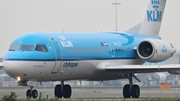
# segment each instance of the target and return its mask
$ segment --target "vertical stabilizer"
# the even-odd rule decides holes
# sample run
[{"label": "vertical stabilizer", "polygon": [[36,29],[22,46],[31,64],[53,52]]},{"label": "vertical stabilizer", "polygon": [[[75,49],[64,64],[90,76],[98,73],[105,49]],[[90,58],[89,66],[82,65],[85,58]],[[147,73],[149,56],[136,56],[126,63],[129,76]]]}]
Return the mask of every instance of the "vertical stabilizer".
[{"label": "vertical stabilizer", "polygon": [[143,34],[148,35],[155,36],[159,35],[160,28],[162,20],[165,7],[166,1],[167,0],[149,0],[147,7],[147,10],[146,8],[145,13],[141,22],[134,26],[126,30],[125,32],[132,33]]}]

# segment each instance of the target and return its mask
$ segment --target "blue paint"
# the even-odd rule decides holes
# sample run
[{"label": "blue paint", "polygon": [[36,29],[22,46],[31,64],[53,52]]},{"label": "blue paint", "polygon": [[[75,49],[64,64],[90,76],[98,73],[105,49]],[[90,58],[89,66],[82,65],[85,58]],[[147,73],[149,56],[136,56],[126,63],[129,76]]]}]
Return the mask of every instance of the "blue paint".
[{"label": "blue paint", "polygon": [[166,49],[165,45],[163,45],[162,52],[167,52],[167,47]]},{"label": "blue paint", "polygon": [[159,10],[157,9],[159,9],[160,1],[161,0],[151,0],[152,8],[155,10],[147,10],[146,14],[147,12],[147,18],[149,22],[161,22],[162,20],[162,14],[163,12]]},{"label": "blue paint", "polygon": [[[4,58],[5,60],[24,61],[70,61],[91,60],[102,60],[121,59],[133,59],[138,58],[137,54],[135,50],[132,50],[135,46],[136,48],[140,41],[146,38],[159,39],[158,35],[155,37],[144,35],[131,34],[121,33],[81,33],[53,33],[33,32],[35,33],[31,33],[25,34],[19,37],[12,42],[12,44],[16,44],[19,45],[18,49],[14,51],[10,50],[5,54]],[[20,49],[21,45],[25,45],[23,44],[37,46],[37,44],[42,44],[47,47],[48,51],[46,52],[36,51],[35,48],[31,51],[23,51]],[[103,41],[103,46],[102,44]],[[111,43],[111,48],[110,46]]]},{"label": "blue paint", "polygon": [[158,0],[151,0],[151,2],[153,6],[154,9],[155,7],[155,9],[159,8],[160,1]]},{"label": "blue paint", "polygon": [[148,10],[147,13],[148,21],[151,22],[161,22],[162,18],[162,11],[150,10]]}]

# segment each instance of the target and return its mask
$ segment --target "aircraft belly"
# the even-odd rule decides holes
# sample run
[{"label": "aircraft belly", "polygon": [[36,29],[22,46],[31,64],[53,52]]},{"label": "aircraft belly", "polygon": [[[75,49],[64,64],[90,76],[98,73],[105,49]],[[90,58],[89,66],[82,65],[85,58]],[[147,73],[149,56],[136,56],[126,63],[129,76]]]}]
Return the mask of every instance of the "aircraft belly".
[{"label": "aircraft belly", "polygon": [[[31,80],[29,79],[40,81],[51,81],[70,80],[102,80],[117,79],[124,78],[124,75],[120,74],[115,74],[109,73],[102,69],[103,68],[104,68],[106,64],[114,64],[119,63],[117,64],[125,63],[129,64],[133,63],[139,64],[140,62],[136,60],[130,60],[126,61],[122,60],[108,60],[104,61],[95,60],[91,60],[87,61],[62,61],[62,64],[60,70],[59,69],[57,73],[52,73],[52,71],[54,67],[55,61],[25,61],[27,62],[21,61],[4,61],[4,66],[5,68],[9,66],[9,67],[13,67],[8,65],[12,65],[15,63],[20,65],[15,67],[14,68],[13,74],[9,72],[9,76],[10,75],[15,78],[19,76],[23,79],[27,80],[25,79]],[[14,62],[12,63],[9,62]]]},{"label": "aircraft belly", "polygon": [[55,62],[53,61],[48,62],[50,61],[46,62],[47,61],[28,61],[30,62],[26,62],[27,68],[27,73],[26,78],[31,79],[39,79],[43,80],[47,77],[51,76],[51,72]]},{"label": "aircraft belly", "polygon": [[93,73],[93,69],[95,65],[91,62],[87,61],[64,61],[62,64],[61,70],[59,71],[61,71],[61,75],[60,78],[63,79],[86,79],[92,77]]},{"label": "aircraft belly", "polygon": [[84,61],[63,61],[60,69],[57,73],[53,73],[51,72],[54,66],[54,62],[53,61],[49,62],[38,62],[32,61],[34,62],[27,62],[27,70],[28,72],[26,76],[27,79],[31,79],[39,81],[55,81],[66,80],[70,80],[75,79],[73,80],[80,79],[88,79],[92,77],[93,73],[93,69],[95,65],[95,63],[94,62]]}]

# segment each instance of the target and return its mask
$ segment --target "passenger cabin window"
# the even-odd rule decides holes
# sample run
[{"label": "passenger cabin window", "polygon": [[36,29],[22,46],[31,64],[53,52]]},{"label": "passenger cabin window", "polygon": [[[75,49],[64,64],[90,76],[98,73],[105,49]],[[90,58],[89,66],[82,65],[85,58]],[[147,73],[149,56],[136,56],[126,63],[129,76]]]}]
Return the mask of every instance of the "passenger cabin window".
[{"label": "passenger cabin window", "polygon": [[36,50],[37,51],[44,52],[48,52],[48,50],[46,46],[41,44],[40,44],[36,45],[35,51]]},{"label": "passenger cabin window", "polygon": [[18,44],[11,44],[10,49],[9,47],[9,51],[14,51],[18,50],[19,46]]},{"label": "passenger cabin window", "polygon": [[34,49],[34,45],[21,45],[20,50],[25,51],[33,51]]}]

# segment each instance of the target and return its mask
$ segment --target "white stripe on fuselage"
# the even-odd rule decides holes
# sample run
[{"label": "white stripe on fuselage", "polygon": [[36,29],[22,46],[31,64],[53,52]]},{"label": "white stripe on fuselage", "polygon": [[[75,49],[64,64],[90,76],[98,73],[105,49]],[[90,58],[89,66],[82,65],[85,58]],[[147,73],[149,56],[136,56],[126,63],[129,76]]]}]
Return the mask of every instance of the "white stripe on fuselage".
[{"label": "white stripe on fuselage", "polygon": [[[131,65],[132,64],[142,64],[142,61],[139,59],[124,59],[122,60],[90,60],[72,61],[62,61],[62,65],[61,66],[56,72],[52,73],[52,71],[54,67],[55,61],[8,61],[4,60],[4,67],[6,71],[8,74],[16,79],[17,77],[21,77],[21,79],[30,80],[45,81],[72,80],[102,80],[122,78],[121,77],[119,74],[118,76],[114,75],[113,76],[106,72],[102,71],[96,71],[96,65],[101,62],[106,62],[113,63],[113,62]],[[61,62],[61,61],[57,61],[60,62]]]}]

